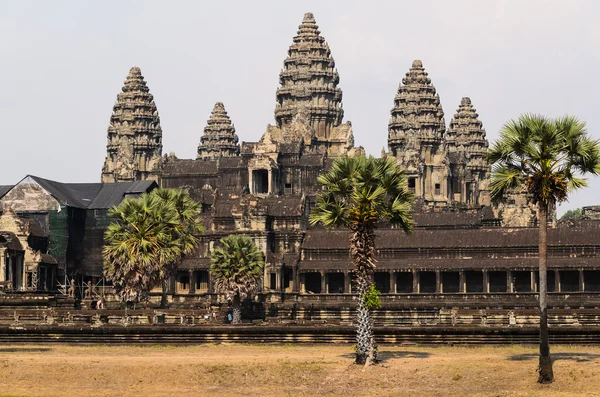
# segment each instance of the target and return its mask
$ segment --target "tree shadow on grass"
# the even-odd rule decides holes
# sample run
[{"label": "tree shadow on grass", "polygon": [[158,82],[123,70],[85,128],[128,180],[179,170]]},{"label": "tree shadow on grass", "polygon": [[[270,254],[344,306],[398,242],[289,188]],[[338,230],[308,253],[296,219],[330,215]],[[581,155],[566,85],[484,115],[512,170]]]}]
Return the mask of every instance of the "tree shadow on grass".
[{"label": "tree shadow on grass", "polygon": [[[551,354],[552,362],[559,360],[571,360],[577,362],[588,362],[594,360],[600,359],[600,354],[580,353],[556,353]],[[508,359],[514,361],[518,361],[537,360],[540,356],[537,354],[521,354],[517,355],[509,356]]]},{"label": "tree shadow on grass", "polygon": [[52,350],[51,348],[31,347],[0,347],[0,353],[35,353],[48,352]]},{"label": "tree shadow on grass", "polygon": [[[378,360],[380,363],[384,363],[391,359],[415,358],[422,359],[428,358],[432,355],[427,352],[405,351],[378,351]],[[353,352],[348,354],[343,354],[342,357],[351,359],[355,359],[356,356]]]}]

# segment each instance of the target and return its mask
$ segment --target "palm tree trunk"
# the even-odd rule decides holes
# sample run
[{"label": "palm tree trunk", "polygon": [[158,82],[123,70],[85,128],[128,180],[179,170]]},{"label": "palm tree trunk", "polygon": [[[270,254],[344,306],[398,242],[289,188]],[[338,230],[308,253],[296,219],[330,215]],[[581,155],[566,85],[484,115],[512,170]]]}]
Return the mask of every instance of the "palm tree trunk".
[{"label": "palm tree trunk", "polygon": [[237,293],[234,297],[232,304],[232,324],[241,324],[241,302],[240,298],[238,294]]},{"label": "palm tree trunk", "polygon": [[540,203],[538,212],[539,230],[539,292],[540,314],[540,339],[539,376],[538,383],[550,383],[554,380],[551,356],[550,355],[547,304],[547,217],[548,209],[547,205]]},{"label": "palm tree trunk", "polygon": [[168,303],[167,294],[168,290],[169,278],[167,278],[162,281],[162,292],[161,299],[160,308],[166,308]]},{"label": "palm tree trunk", "polygon": [[357,316],[357,341],[356,364],[366,364],[369,359],[371,364],[377,362],[377,352],[375,348],[372,314],[371,309],[365,305],[364,297],[372,283],[371,277],[373,273],[374,265],[374,229],[357,224],[351,227],[352,232],[350,238],[351,254],[353,258],[356,270],[358,295]]}]

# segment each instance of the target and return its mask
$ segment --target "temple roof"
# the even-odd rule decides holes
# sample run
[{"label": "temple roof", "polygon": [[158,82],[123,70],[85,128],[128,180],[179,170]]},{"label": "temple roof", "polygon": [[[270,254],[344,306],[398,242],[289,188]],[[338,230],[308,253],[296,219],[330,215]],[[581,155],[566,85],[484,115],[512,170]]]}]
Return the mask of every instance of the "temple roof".
[{"label": "temple roof", "polygon": [[423,140],[438,140],[442,139],[445,129],[444,115],[438,94],[420,60],[415,60],[399,86],[397,94],[394,99],[394,106],[391,112],[391,117],[388,127],[388,143],[390,147],[396,144],[404,144],[411,137]]},{"label": "temple roof", "polygon": [[214,107],[204,129],[204,134],[201,138],[201,142],[198,148],[197,159],[214,159],[222,157],[236,156],[240,154],[240,148],[238,144],[238,138],[231,120],[226,111],[222,102],[217,102]]},{"label": "temple roof", "polygon": [[343,111],[341,106],[342,92],[337,86],[339,82],[339,77],[328,45],[319,30],[312,13],[306,13],[291,46],[288,51],[288,56],[284,62],[284,68],[280,74],[280,86],[277,91],[277,106],[275,112],[275,117],[278,127],[289,124],[299,112],[304,112],[309,115],[313,128],[317,131],[316,119],[320,118],[335,126],[341,123],[343,116]]}]

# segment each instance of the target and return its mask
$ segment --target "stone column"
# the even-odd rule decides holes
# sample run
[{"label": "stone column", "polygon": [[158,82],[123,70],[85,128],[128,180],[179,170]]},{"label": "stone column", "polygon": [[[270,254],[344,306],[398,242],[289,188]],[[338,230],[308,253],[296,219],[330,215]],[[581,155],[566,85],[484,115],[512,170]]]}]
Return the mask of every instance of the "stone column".
[{"label": "stone column", "polygon": [[213,291],[212,275],[210,271],[207,271],[207,293],[211,294]]},{"label": "stone column", "polygon": [[512,273],[509,269],[506,273],[507,277],[507,292],[512,293],[513,291],[513,284]]},{"label": "stone column", "polygon": [[413,270],[413,293],[420,293],[420,291],[419,274],[417,270]]},{"label": "stone column", "polygon": [[530,279],[531,285],[530,284],[531,292],[537,292],[536,278],[536,274],[535,271],[531,271],[531,275]]},{"label": "stone column", "polygon": [[294,266],[292,269],[293,282],[292,285],[292,292],[296,293],[300,291],[299,284],[299,274],[297,269],[298,268]]},{"label": "stone column", "polygon": [[0,281],[6,281],[5,278],[6,273],[5,268],[5,254],[4,249],[0,249]]},{"label": "stone column", "polygon": [[327,293],[327,288],[326,275],[325,271],[322,271],[320,272],[321,276],[321,293]]},{"label": "stone column", "polygon": [[483,292],[486,293],[490,293],[490,292],[489,274],[487,270],[483,270]]},{"label": "stone column", "polygon": [[272,191],[273,186],[272,173],[272,169],[269,168],[268,173],[268,193],[271,194],[273,193],[273,189]]},{"label": "stone column", "polygon": [[436,293],[442,293],[441,273],[439,270],[438,270],[436,270]]},{"label": "stone column", "polygon": [[583,269],[579,269],[579,292],[584,292],[585,290],[585,286],[584,273]]},{"label": "stone column", "polygon": [[283,277],[282,267],[279,267],[276,272],[276,290],[279,292],[281,292],[282,288],[282,275]]},{"label": "stone column", "polygon": [[561,292],[560,274],[561,273],[557,270],[555,270],[555,292]]},{"label": "stone column", "polygon": [[466,276],[464,271],[460,271],[459,274],[459,292],[464,293],[466,293]]},{"label": "stone column", "polygon": [[344,275],[345,280],[344,292],[347,293],[351,293],[351,278],[352,276],[350,272],[345,272]]},{"label": "stone column", "polygon": [[189,294],[195,294],[196,290],[195,289],[195,281],[194,276],[195,272],[193,270],[189,270],[189,278],[190,282],[189,287]]},{"label": "stone column", "polygon": [[299,277],[300,281],[300,293],[306,293],[306,292],[305,273],[300,273]]},{"label": "stone column", "polygon": [[395,294],[396,292],[396,272],[394,271],[390,271],[390,292],[391,294]]}]

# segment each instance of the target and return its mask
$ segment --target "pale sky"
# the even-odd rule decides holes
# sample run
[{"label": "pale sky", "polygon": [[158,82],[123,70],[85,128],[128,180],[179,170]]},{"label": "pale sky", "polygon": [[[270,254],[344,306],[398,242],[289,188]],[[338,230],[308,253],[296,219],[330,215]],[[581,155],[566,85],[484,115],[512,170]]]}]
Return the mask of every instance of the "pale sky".
[{"label": "pale sky", "polygon": [[[600,139],[597,92],[600,87],[600,23],[600,2],[592,0],[436,1],[196,1],[0,1],[0,146],[0,184],[14,184],[27,174],[65,182],[98,182],[105,155],[106,133],[114,101],[131,66],[139,65],[158,106],[162,126],[164,153],[173,152],[180,158],[194,158],[202,131],[215,102],[223,101],[241,141],[258,141],[269,123],[274,123],[275,93],[284,58],[305,12],[313,12],[322,33],[329,44],[340,75],[345,117],[353,123],[356,145],[364,146],[368,153],[378,155],[387,142],[387,126],[397,87],[415,59],[421,59],[441,98],[447,126],[464,95],[472,99],[492,143],[504,122],[525,112],[541,113],[552,117],[572,114],[587,122],[590,134]],[[597,177],[586,190],[575,193],[559,212],[586,205],[600,204],[600,182]]]}]

